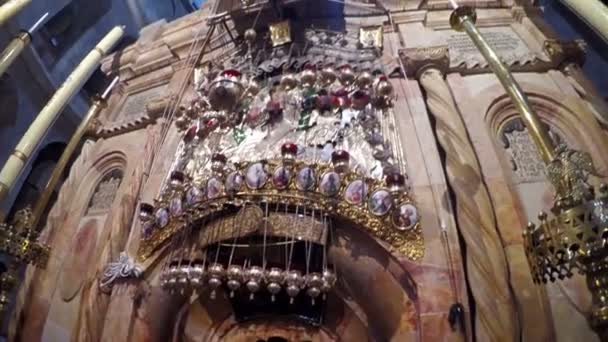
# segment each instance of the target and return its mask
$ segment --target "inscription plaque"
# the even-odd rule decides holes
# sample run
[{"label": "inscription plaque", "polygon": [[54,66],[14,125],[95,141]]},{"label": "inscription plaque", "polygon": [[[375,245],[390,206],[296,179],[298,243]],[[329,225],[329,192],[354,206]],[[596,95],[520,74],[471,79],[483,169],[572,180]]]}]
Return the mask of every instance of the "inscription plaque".
[{"label": "inscription plaque", "polygon": [[[516,62],[522,64],[530,62],[540,58],[539,55],[531,51],[523,40],[511,29],[507,27],[501,27],[499,28],[484,28],[480,29],[483,36],[489,44],[497,53],[506,64],[511,65]],[[487,63],[467,34],[459,32],[450,31],[445,33],[445,39],[449,49],[450,59],[450,66],[455,67],[464,65],[469,68],[477,66],[486,66]]]},{"label": "inscription plaque", "polygon": [[118,118],[119,121],[123,121],[127,119],[133,118],[137,116],[145,113],[146,109],[146,104],[163,97],[167,95],[166,93],[168,89],[168,84],[164,84],[159,86],[142,91],[128,96],[123,105]]}]

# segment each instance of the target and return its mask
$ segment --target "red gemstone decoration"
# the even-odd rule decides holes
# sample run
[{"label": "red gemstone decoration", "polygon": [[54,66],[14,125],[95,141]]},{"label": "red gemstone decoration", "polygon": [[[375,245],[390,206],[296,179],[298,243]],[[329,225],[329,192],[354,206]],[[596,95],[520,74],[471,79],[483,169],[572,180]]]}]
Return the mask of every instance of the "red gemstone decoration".
[{"label": "red gemstone decoration", "polygon": [[302,68],[305,70],[314,70],[312,71],[316,70],[316,67],[312,64],[307,64]]},{"label": "red gemstone decoration", "polygon": [[380,75],[382,76],[379,76],[378,80],[381,81],[386,81],[388,80],[386,76],[384,75]]},{"label": "red gemstone decoration", "polygon": [[387,185],[390,186],[401,186],[405,185],[405,178],[402,174],[398,173],[390,173],[386,175],[385,180]]},{"label": "red gemstone decoration", "polygon": [[218,153],[214,154],[213,153],[212,160],[213,162],[217,162],[226,163],[227,159],[225,155]]},{"label": "red gemstone decoration", "polygon": [[275,101],[269,101],[266,106],[266,110],[269,114],[271,117],[275,117],[279,116],[282,112],[281,104],[279,102]]},{"label": "red gemstone decoration", "polygon": [[316,104],[317,108],[321,111],[327,111],[331,109],[332,105],[332,100],[330,96],[326,95],[318,95],[316,99]]},{"label": "red gemstone decoration", "polygon": [[343,150],[337,150],[332,153],[332,162],[343,161],[348,161],[350,157],[349,153],[347,151]]},{"label": "red gemstone decoration", "polygon": [[296,144],[292,143],[284,143],[281,148],[281,151],[282,155],[290,154],[293,155],[297,154],[298,148]]},{"label": "red gemstone decoration", "polygon": [[220,121],[216,118],[211,118],[205,122],[205,127],[209,129],[211,129],[215,127],[219,122]]},{"label": "red gemstone decoration", "polygon": [[189,128],[184,136],[184,141],[189,142],[193,140],[196,135],[198,128],[196,123]]},{"label": "red gemstone decoration", "polygon": [[353,108],[358,109],[363,109],[370,101],[370,97],[368,93],[362,90],[357,90],[352,96],[352,102]]},{"label": "red gemstone decoration", "polygon": [[335,89],[337,90],[332,91],[332,95],[339,97],[345,97],[349,94],[348,93],[346,89],[341,87],[342,88]]},{"label": "red gemstone decoration", "polygon": [[350,68],[352,67],[348,64],[344,64],[342,65],[337,69],[341,70],[346,68]]},{"label": "red gemstone decoration", "polygon": [[229,77],[239,77],[242,75],[238,70],[232,69],[227,69],[222,72],[222,76]]}]

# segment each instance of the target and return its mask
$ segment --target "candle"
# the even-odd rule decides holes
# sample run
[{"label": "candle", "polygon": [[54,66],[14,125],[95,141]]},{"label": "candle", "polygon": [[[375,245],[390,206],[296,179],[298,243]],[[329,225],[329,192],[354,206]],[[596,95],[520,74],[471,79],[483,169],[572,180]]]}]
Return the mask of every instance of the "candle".
[{"label": "candle", "polygon": [[71,99],[80,89],[98,67],[102,58],[110,51],[124,34],[124,27],[114,27],[81,62],[58,89],[40,112],[19,143],[0,172],[0,201],[3,200],[19,175],[36,147],[43,138],[49,128],[63,110],[66,105]]}]

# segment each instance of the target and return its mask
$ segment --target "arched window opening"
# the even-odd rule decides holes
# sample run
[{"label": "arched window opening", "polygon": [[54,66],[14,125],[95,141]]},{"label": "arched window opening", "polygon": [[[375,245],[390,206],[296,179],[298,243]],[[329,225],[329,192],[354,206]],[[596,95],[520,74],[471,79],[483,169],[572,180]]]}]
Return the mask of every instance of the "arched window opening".
[{"label": "arched window opening", "polygon": [[104,175],[96,186],[87,206],[86,215],[98,215],[106,213],[110,209],[122,180],[123,176],[123,170],[115,167]]}]

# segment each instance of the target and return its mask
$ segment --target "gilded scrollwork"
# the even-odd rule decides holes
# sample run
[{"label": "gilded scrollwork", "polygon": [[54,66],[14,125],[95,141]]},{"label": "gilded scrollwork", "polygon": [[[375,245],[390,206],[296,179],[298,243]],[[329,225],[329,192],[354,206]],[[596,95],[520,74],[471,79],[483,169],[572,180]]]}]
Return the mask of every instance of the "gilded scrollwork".
[{"label": "gilded scrollwork", "polygon": [[[214,230],[216,234],[204,233],[201,241],[207,238],[214,241],[221,240],[221,235],[234,237],[234,228],[231,233],[228,225],[234,222],[235,208],[245,208],[249,205],[258,206],[268,205],[306,208],[338,216],[366,230],[377,238],[386,242],[391,248],[413,260],[421,258],[423,254],[423,242],[418,214],[409,226],[403,227],[395,223],[394,217],[400,215],[401,206],[414,203],[406,191],[393,191],[384,181],[362,176],[358,172],[350,171],[341,176],[334,195],[329,196],[324,194],[323,175],[334,170],[331,164],[311,164],[297,160],[293,165],[293,171],[308,169],[315,175],[313,187],[304,191],[299,184],[297,172],[293,172],[286,187],[278,189],[275,183],[268,179],[263,183],[242,184],[237,192],[231,192],[228,184],[231,174],[236,172],[247,176],[249,171],[261,164],[267,176],[274,170],[282,165],[280,159],[239,164],[237,169],[220,177],[220,182],[225,185],[218,188],[218,192],[189,205],[185,204],[177,216],[170,206],[174,198],[181,200],[187,192],[197,186],[187,181],[163,193],[156,203],[156,213],[174,213],[165,220],[156,215],[156,226],[148,238],[143,240],[138,253],[139,258],[144,260],[148,257],[174,234],[197,222],[211,221],[202,231]],[[244,229],[243,233],[258,230],[262,218],[254,214],[260,209],[252,209],[251,213],[241,217]],[[270,232],[277,235],[294,234],[294,230],[281,233],[283,219],[276,215],[269,215]],[[360,182],[364,196],[354,203],[347,201],[355,183]],[[312,225],[313,229],[307,233],[308,239],[318,239],[314,233],[316,225]],[[222,234],[222,226],[227,227],[226,234]],[[219,221],[211,220],[218,217]]]}]

